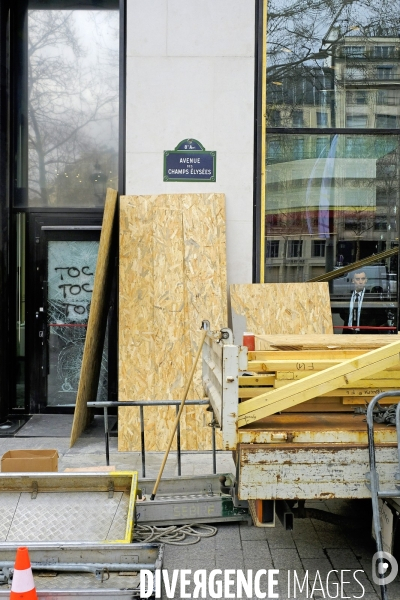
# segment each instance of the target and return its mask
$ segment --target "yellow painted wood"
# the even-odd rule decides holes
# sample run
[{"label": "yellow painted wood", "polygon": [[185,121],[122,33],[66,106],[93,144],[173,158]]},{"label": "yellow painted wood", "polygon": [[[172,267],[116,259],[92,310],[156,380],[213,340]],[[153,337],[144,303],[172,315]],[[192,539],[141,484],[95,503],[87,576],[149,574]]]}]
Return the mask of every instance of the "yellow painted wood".
[{"label": "yellow painted wood", "polygon": [[317,358],[320,360],[336,360],[341,361],[358,356],[367,352],[374,347],[364,349],[331,349],[325,350],[319,349],[317,357],[315,349],[307,350],[296,350],[292,351],[278,350],[252,351],[248,352],[248,361],[260,361],[262,362],[272,360],[295,360],[296,362],[300,360],[313,360]]},{"label": "yellow painted wood", "polygon": [[274,386],[270,385],[272,386],[257,387],[253,387],[245,388],[246,387],[239,388],[238,392],[238,396],[240,399],[244,399],[253,398],[261,394],[269,389],[274,389]]},{"label": "yellow painted wood", "polygon": [[248,370],[251,371],[263,373],[264,372],[283,371],[287,370],[288,371],[311,372],[320,371],[341,363],[345,361],[342,360],[315,360],[301,360],[297,361],[293,360],[282,361],[280,360],[258,361],[248,361]]},{"label": "yellow painted wood", "polygon": [[270,374],[266,375],[242,376],[239,377],[239,386],[245,387],[250,386],[254,386],[273,385],[275,380],[275,374]]},{"label": "yellow painted wood", "polygon": [[[368,403],[373,398],[367,397],[342,397],[342,405],[364,405]],[[380,405],[386,406],[400,402],[400,393],[398,397],[391,397],[385,398],[380,401]]]},{"label": "yellow painted wood", "polygon": [[[280,371],[275,372],[275,381],[286,381],[286,383],[295,380],[310,376],[308,372]],[[394,370],[387,370],[375,374],[371,374],[369,378],[370,382],[374,382],[378,379],[383,380],[387,380],[398,381],[400,384],[400,373]],[[269,375],[265,377],[272,377]],[[384,385],[383,381],[381,385]]]},{"label": "yellow painted wood", "polygon": [[117,203],[117,191],[108,187],[106,197],[98,253],[89,315],[82,359],[82,363],[70,440],[70,446],[73,446],[87,425],[87,419],[88,413],[87,402],[96,400],[101,364],[101,360],[107,323],[108,301],[108,288],[110,288],[111,268],[110,262],[112,235]]},{"label": "yellow painted wood", "polygon": [[[378,388],[384,389],[386,390],[400,388],[400,379],[385,380],[379,379],[376,380],[372,379],[364,379],[357,382],[356,386],[352,385],[344,386],[335,390],[330,391],[328,395],[337,396],[342,396],[351,393],[353,389],[356,395],[363,393],[363,390],[374,390]],[[275,382],[275,388],[285,387],[290,382],[281,380]]]},{"label": "yellow painted wood", "polygon": [[373,350],[361,356],[330,367],[321,372],[315,373],[306,378],[296,381],[285,386],[263,394],[240,404],[238,410],[238,427],[242,426],[319,396],[347,384],[352,383],[366,377],[375,372],[381,371],[399,363],[400,341],[396,341],[386,346]]}]

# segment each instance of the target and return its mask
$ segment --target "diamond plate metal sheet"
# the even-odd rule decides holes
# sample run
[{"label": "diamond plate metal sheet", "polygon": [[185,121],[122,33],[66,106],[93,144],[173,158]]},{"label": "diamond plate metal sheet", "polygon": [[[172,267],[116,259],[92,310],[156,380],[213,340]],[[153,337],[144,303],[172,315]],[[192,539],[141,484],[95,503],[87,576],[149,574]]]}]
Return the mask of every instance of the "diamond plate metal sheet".
[{"label": "diamond plate metal sheet", "polygon": [[0,528],[0,541],[3,542],[7,540],[7,536],[12,523],[13,517],[19,500],[20,494],[11,492],[5,492],[1,494]]},{"label": "diamond plate metal sheet", "polygon": [[109,540],[119,540],[125,538],[125,533],[129,503],[130,497],[129,493],[123,493],[117,510],[114,518],[111,525],[107,538]]},{"label": "diamond plate metal sheet", "polygon": [[[127,510],[125,503],[120,501],[125,494],[118,492],[114,493],[112,498],[108,498],[108,492],[72,492],[70,493],[40,493],[33,500],[30,493],[20,493],[19,501],[8,533],[3,541],[16,542],[23,542],[36,541],[41,542],[62,541],[83,541],[94,542],[112,539],[123,539],[125,534]],[[112,538],[109,537],[112,530]]]}]

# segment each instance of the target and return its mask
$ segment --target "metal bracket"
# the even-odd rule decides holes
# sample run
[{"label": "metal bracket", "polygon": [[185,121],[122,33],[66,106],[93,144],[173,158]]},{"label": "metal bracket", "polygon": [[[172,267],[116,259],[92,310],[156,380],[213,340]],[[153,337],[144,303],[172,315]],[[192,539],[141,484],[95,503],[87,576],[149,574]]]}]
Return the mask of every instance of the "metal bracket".
[{"label": "metal bracket", "polygon": [[111,479],[108,484],[108,497],[109,499],[113,498],[115,489],[114,487],[114,483]]},{"label": "metal bracket", "polygon": [[32,485],[31,499],[35,499],[37,498],[38,490],[38,484],[35,480],[34,482],[33,480]]},{"label": "metal bracket", "polygon": [[220,330],[221,336],[221,340],[224,344],[228,344],[232,345],[233,343],[233,334],[231,329],[229,328],[223,328]]},{"label": "metal bracket", "polygon": [[3,567],[0,571],[0,585],[7,584],[11,584],[12,578],[12,570],[6,567]]}]

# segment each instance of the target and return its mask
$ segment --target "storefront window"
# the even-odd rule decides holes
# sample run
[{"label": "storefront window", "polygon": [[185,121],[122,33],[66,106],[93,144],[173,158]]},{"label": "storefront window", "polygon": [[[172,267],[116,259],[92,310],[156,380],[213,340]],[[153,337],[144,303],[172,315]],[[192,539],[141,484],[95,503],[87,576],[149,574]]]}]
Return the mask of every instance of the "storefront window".
[{"label": "storefront window", "polygon": [[[397,88],[400,77],[400,33],[393,7],[381,1],[367,7],[359,1],[335,5],[325,0],[315,9],[307,4],[294,15],[292,3],[278,0],[268,3],[267,23],[265,189],[263,224],[261,228],[264,237],[261,279],[267,282],[308,281],[339,269],[339,275],[329,283],[334,324],[339,334],[348,324],[348,316],[344,315],[354,288],[355,264],[363,260],[364,303],[381,315],[382,332],[394,333],[390,326],[397,322],[397,299],[400,179],[400,92]],[[389,256],[372,258],[389,250]]]}]

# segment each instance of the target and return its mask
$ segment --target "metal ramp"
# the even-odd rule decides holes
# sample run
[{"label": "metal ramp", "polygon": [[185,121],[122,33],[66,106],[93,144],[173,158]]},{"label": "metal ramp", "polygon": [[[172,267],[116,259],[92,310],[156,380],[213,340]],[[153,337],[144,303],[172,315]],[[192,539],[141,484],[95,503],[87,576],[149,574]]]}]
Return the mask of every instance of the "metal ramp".
[{"label": "metal ramp", "polygon": [[137,492],[137,472],[111,472],[106,474],[82,473],[36,473],[0,474],[0,542],[67,542],[130,543],[132,539],[135,503]]},{"label": "metal ramp", "polygon": [[[140,597],[140,569],[148,569],[153,571],[162,567],[163,545],[157,544],[69,544],[49,544],[31,543],[29,547],[30,558],[39,600],[77,600],[82,597],[86,600],[114,600],[118,598],[129,600]],[[9,598],[12,573],[17,548],[16,544],[0,544],[0,598]]]},{"label": "metal ramp", "polygon": [[[373,565],[373,569],[377,568],[378,572],[372,575],[376,577],[376,581],[380,586],[381,596],[382,600],[389,600],[387,587],[385,580],[387,568],[387,559],[391,558],[389,554],[383,550],[382,532],[380,514],[379,499],[400,498],[400,484],[395,484],[395,488],[391,490],[381,490],[379,484],[379,476],[377,471],[375,442],[374,435],[374,420],[373,418],[374,408],[378,402],[384,398],[391,397],[400,397],[400,391],[395,390],[380,393],[375,396],[368,405],[367,412],[368,441],[370,470],[366,475],[367,481],[367,485],[371,492],[372,507],[373,513],[373,530],[376,542],[377,553],[377,560],[375,565]],[[398,470],[395,477],[397,481],[400,481],[400,401],[396,408],[396,425],[398,452]]]}]

